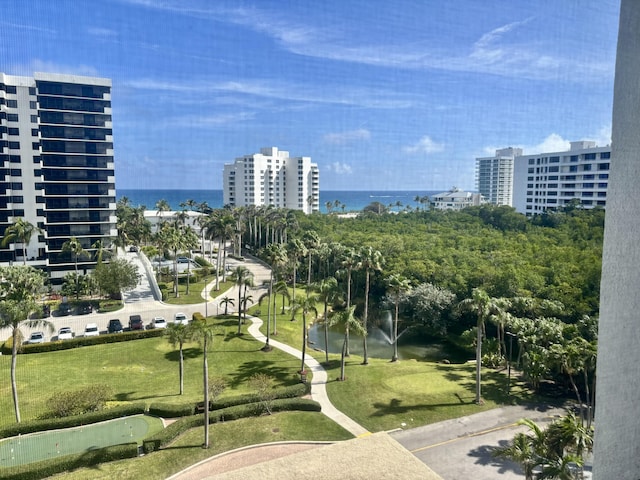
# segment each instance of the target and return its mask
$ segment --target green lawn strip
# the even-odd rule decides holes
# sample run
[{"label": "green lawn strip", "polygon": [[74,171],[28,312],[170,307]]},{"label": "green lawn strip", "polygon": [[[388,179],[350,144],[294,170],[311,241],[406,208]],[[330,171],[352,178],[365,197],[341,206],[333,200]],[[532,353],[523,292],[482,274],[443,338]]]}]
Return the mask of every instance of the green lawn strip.
[{"label": "green lawn strip", "polygon": [[[483,368],[482,394],[485,405],[475,405],[475,364],[454,364],[448,365],[425,361],[405,360],[393,363],[385,359],[369,358],[369,366],[362,365],[362,356],[352,355],[347,359],[346,374],[347,380],[343,382],[336,381],[340,371],[340,355],[330,354],[330,365],[326,366],[328,378],[327,390],[330,399],[338,409],[371,431],[389,430],[394,428],[418,426],[480,412],[505,404],[541,400],[514,377],[511,382],[511,396],[506,395],[506,374]],[[278,335],[272,338],[298,349],[301,348],[302,335],[299,314],[292,323],[289,314],[285,316],[278,315]],[[325,357],[324,352],[307,347],[307,353],[324,364]],[[262,319],[266,323],[267,317],[264,305],[260,310]],[[266,335],[266,324],[260,330]],[[322,307],[318,305],[318,312],[321,316]]]},{"label": "green lawn strip", "polygon": [[[22,420],[33,420],[48,413],[47,400],[58,392],[78,389],[90,384],[102,383],[110,385],[114,392],[113,400],[106,406],[128,402],[144,402],[148,405],[153,402],[174,403],[195,402],[202,401],[202,348],[196,343],[189,343],[184,346],[185,365],[184,394],[179,396],[178,371],[178,350],[161,337],[103,345],[87,346],[69,350],[25,355],[19,355],[17,361],[17,380]],[[256,373],[265,373],[274,377],[277,385],[292,385],[299,381],[297,360],[283,352],[275,351],[266,354],[260,350],[263,345],[248,335],[236,336],[237,322],[232,319],[216,319],[212,323],[217,326],[217,333],[209,353],[210,375],[226,377],[228,386],[222,396],[233,396],[250,392],[247,380]],[[0,360],[0,378],[8,380],[0,383],[0,426],[15,422],[10,382],[10,355],[1,355]]]},{"label": "green lawn strip", "polygon": [[85,468],[63,474],[64,480],[103,479],[119,478],[119,480],[136,479],[162,479],[208,457],[244,446],[270,442],[298,440],[335,441],[353,438],[350,434],[320,413],[308,412],[282,412],[274,415],[243,419],[211,425],[210,429],[211,441],[211,449],[205,449],[201,447],[203,439],[203,428],[196,428],[187,432],[177,439],[171,446],[143,457],[106,463],[92,468]]},{"label": "green lawn strip", "polygon": [[131,442],[142,444],[143,439],[158,432],[163,428],[162,421],[158,418],[141,415],[136,415],[72,428],[52,430],[14,437],[0,441],[0,464],[6,467],[21,465],[84,452],[90,449],[101,448]]},{"label": "green lawn strip", "polygon": [[[176,298],[173,292],[171,283],[168,283],[169,290],[167,296],[164,302],[172,305],[184,305],[204,303],[205,301],[201,294],[206,284],[208,284],[216,278],[210,276],[205,279],[197,282],[190,282],[189,289],[189,294],[186,293],[186,283],[179,283],[178,290],[180,296]],[[208,293],[211,299],[212,299],[220,295],[224,296],[224,292],[233,286],[233,283],[229,281],[225,282],[219,281],[219,290],[216,291],[212,288]]]}]

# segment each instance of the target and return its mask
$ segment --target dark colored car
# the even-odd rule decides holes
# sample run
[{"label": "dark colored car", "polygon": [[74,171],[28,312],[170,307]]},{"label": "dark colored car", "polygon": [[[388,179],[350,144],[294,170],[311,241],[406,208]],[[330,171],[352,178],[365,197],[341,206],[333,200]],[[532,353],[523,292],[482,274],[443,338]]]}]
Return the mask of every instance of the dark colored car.
[{"label": "dark colored car", "polygon": [[129,326],[130,330],[142,330],[144,327],[143,322],[140,315],[131,315],[129,318]]},{"label": "dark colored car", "polygon": [[129,251],[130,252],[138,252],[138,247],[136,246],[130,246]]},{"label": "dark colored car", "polygon": [[71,314],[71,306],[67,303],[65,302],[60,304],[57,311],[58,311],[58,316],[67,316]]},{"label": "dark colored car", "polygon": [[111,319],[108,324],[108,328],[107,329],[108,333],[122,333],[123,331],[123,327],[119,319]]},{"label": "dark colored car", "polygon": [[81,303],[78,307],[78,314],[83,315],[92,313],[93,309],[91,303]]}]

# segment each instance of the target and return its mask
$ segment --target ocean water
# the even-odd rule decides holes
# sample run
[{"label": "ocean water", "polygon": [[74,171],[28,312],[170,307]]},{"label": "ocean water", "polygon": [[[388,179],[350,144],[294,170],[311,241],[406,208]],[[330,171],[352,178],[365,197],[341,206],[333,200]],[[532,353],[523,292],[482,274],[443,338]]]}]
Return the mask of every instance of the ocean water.
[{"label": "ocean water", "polygon": [[[334,205],[337,200],[339,207],[334,207],[334,211],[360,211],[372,202],[379,202],[387,206],[392,205],[394,210],[399,209],[396,205],[400,202],[400,210],[409,204],[414,208],[419,205],[413,200],[417,196],[430,196],[447,190],[432,191],[320,191],[320,209],[321,213],[327,213],[326,203],[330,202]],[[182,209],[180,204],[192,199],[197,203],[205,202],[212,208],[223,208],[223,190],[172,190],[118,189],[117,198],[127,197],[132,205],[137,206],[144,205],[149,210],[155,209],[155,204],[160,200],[166,200],[174,211]]]}]

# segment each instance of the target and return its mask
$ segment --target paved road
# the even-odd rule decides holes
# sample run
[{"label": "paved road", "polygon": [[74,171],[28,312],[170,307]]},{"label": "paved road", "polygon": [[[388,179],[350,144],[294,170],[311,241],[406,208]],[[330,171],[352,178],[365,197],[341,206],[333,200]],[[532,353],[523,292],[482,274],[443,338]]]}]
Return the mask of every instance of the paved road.
[{"label": "paved road", "polygon": [[525,432],[528,428],[516,425],[517,421],[523,418],[530,418],[542,426],[566,412],[561,408],[538,406],[508,406],[409,430],[392,432],[391,436],[437,473],[445,480],[471,479],[476,480],[493,480],[497,478],[508,480],[521,480],[524,476],[517,464],[495,459],[490,455],[493,447],[505,445],[518,432]]}]

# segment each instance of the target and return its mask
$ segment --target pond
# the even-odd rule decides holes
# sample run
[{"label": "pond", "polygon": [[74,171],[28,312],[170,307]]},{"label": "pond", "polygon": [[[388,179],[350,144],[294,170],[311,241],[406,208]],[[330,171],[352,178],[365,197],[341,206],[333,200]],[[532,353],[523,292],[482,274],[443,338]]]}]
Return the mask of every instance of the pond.
[{"label": "pond", "polygon": [[[392,329],[392,320],[389,312],[384,312],[381,320],[370,325],[367,339],[368,353],[371,358],[391,358],[393,354]],[[414,337],[409,336],[403,337],[406,331],[399,331],[398,353],[399,359],[410,359],[438,361],[448,357],[447,353],[441,344],[427,344]],[[309,329],[308,341],[311,347],[324,351],[324,325],[314,324]],[[329,353],[340,354],[344,339],[344,330],[336,328],[329,328]],[[354,355],[363,355],[363,337],[350,332],[349,352]]]}]

